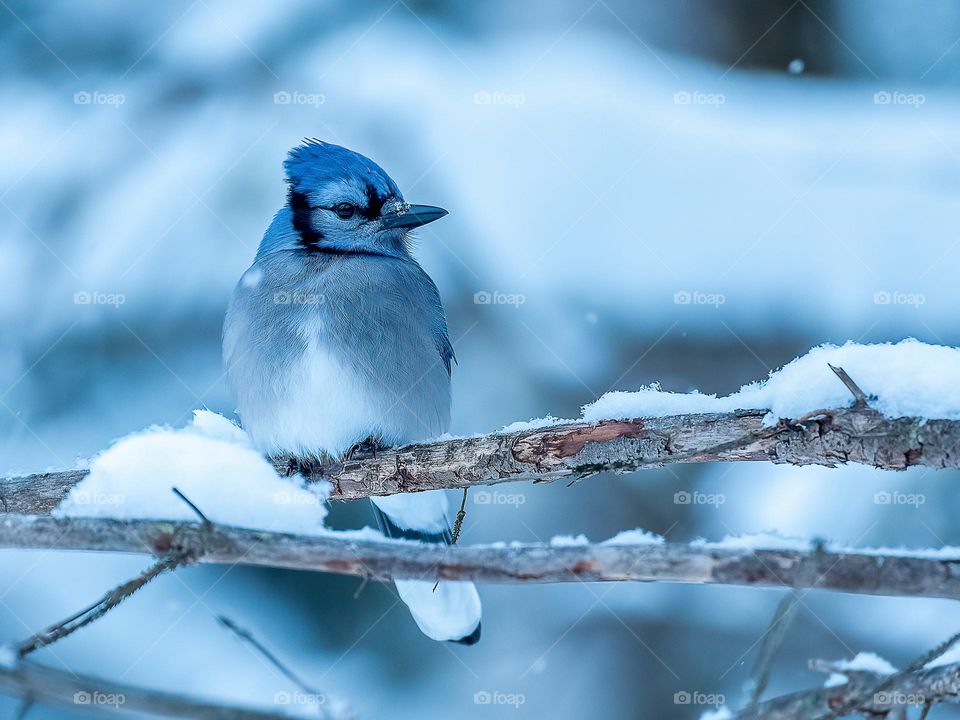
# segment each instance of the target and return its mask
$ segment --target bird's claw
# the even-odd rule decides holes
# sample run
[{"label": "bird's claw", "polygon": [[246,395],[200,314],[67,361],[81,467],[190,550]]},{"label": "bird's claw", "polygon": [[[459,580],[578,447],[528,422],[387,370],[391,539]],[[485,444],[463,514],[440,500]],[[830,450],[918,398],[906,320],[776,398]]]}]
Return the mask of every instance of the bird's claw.
[{"label": "bird's claw", "polygon": [[347,461],[352,460],[358,456],[367,456],[376,457],[378,451],[387,449],[379,436],[370,436],[364,440],[353,445],[346,451],[342,457],[342,461]]}]

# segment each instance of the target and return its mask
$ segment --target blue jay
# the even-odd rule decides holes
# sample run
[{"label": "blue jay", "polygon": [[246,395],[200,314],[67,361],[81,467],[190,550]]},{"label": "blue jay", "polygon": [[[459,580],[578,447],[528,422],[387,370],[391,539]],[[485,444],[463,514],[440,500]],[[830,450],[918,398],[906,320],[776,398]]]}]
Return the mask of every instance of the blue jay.
[{"label": "blue jay", "polygon": [[[437,287],[410,253],[410,230],[447,215],[440,207],[406,204],[395,182],[373,160],[343,147],[309,139],[290,151],[284,165],[288,187],[287,204],[275,215],[262,240],[253,263],[236,285],[226,316],[223,335],[223,356],[243,426],[256,446],[270,455],[290,455],[308,463],[326,457],[341,457],[365,442],[389,446],[433,438],[447,431],[450,420],[450,371],[455,360]],[[481,604],[473,583],[444,581],[434,590],[434,582],[401,580],[395,586],[422,631],[432,639],[474,644],[480,637]],[[388,536],[440,543],[450,541],[447,500],[442,490],[371,498],[380,528]]]}]

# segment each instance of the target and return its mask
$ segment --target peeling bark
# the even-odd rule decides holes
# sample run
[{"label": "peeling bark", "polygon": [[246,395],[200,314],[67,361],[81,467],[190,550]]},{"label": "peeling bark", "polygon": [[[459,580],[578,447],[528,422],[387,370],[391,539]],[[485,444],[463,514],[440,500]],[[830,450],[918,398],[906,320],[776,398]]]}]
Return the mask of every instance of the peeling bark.
[{"label": "peeling bark", "polygon": [[[603,471],[626,472],[673,463],[737,461],[761,461],[799,465],[814,464],[831,466],[851,462],[892,470],[918,465],[936,468],[960,468],[960,421],[885,417],[870,408],[854,407],[819,411],[798,420],[783,420],[771,427],[762,427],[765,410],[745,410],[723,414],[700,414],[589,423],[560,424],[539,429],[412,445],[391,451],[311,468],[307,474],[312,481],[329,480],[333,486],[332,499],[342,500],[444,488],[460,488],[516,481],[550,482],[558,479],[583,477]],[[0,479],[0,509],[10,513],[49,513],[84,476],[85,469]],[[273,460],[278,472],[286,473],[291,465],[288,457]]]}]

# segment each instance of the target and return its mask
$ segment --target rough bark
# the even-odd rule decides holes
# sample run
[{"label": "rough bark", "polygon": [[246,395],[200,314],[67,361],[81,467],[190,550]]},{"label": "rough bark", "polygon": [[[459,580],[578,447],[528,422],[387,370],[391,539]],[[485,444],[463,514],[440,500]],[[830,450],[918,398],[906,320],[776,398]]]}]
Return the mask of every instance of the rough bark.
[{"label": "rough bark", "polygon": [[[886,418],[870,408],[854,407],[819,411],[798,420],[784,420],[771,427],[762,427],[765,410],[747,410],[723,414],[699,414],[592,423],[561,424],[537,429],[420,444],[337,463],[315,466],[306,471],[311,480],[329,480],[333,485],[332,499],[342,500],[442,488],[460,488],[524,480],[543,482],[587,476],[602,471],[625,472],[667,464],[724,461],[764,461],[776,463],[833,465],[851,462],[897,471],[913,465],[941,468],[960,468],[960,421]],[[48,514],[87,473],[83,469],[0,479],[0,510],[11,513]],[[279,472],[288,472],[291,463],[280,457],[274,461]]]},{"label": "rough bark", "polygon": [[529,545],[449,547],[399,541],[352,540],[334,536],[308,536],[266,532],[229,527],[155,521],[124,521],[100,519],[59,519],[10,515],[0,521],[0,548],[13,548],[106,551],[167,555],[185,553],[201,563],[252,565],[327,572],[387,580],[402,578],[431,579],[463,579],[501,583],[524,582],[541,583],[587,581],[651,581],[745,586],[810,588],[871,595],[960,598],[960,560],[890,556],[852,552],[835,552],[812,546],[809,551],[764,549],[716,548],[682,544],[588,545],[560,546]]}]

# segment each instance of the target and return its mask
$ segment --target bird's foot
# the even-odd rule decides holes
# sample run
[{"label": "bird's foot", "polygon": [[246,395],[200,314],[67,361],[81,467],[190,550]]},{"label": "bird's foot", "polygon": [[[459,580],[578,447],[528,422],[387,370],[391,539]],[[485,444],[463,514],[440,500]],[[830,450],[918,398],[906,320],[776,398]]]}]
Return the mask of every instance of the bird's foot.
[{"label": "bird's foot", "polygon": [[309,477],[316,474],[321,476],[324,464],[316,458],[305,457],[287,456],[284,476],[291,476],[298,473],[305,477]]},{"label": "bird's foot", "polygon": [[356,443],[347,450],[342,457],[342,461],[347,461],[364,457],[371,457],[376,458],[377,452],[388,449],[388,447],[382,441],[381,436],[371,436],[360,442]]}]

